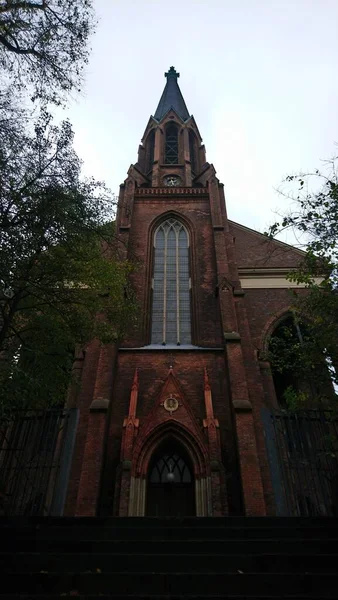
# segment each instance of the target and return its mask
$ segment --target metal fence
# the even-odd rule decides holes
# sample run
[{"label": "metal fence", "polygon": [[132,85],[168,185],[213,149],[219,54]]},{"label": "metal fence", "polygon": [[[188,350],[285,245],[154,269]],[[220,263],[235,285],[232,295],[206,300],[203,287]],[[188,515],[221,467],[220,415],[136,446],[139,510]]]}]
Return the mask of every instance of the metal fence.
[{"label": "metal fence", "polygon": [[65,410],[57,408],[40,411],[28,411],[16,413],[10,421],[0,424],[0,483],[3,502],[3,512],[7,515],[45,516],[50,515],[62,515],[64,506],[78,420],[78,409]]},{"label": "metal fence", "polygon": [[273,412],[263,410],[262,416],[273,487],[278,515],[283,516],[338,516],[338,418],[336,414],[330,411],[318,410],[309,410],[298,412],[277,411]]}]

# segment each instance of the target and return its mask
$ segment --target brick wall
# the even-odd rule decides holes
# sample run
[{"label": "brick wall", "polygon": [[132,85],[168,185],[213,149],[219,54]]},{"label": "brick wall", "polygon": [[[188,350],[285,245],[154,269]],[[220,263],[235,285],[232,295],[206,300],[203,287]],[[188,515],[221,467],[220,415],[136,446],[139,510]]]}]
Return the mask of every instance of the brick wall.
[{"label": "brick wall", "polygon": [[[149,194],[135,195],[135,183],[131,172],[121,195],[128,200],[118,216],[117,230],[123,241],[121,253],[135,262],[136,268],[132,280],[140,308],[138,321],[124,341],[115,362],[114,349],[102,349],[95,340],[87,347],[77,404],[80,408],[80,420],[65,514],[73,514],[77,505],[81,515],[96,510],[97,502],[99,514],[118,514],[120,504],[121,450],[124,418],[128,415],[130,395],[135,369],[139,369],[139,383],[137,416],[141,425],[153,409],[171,366],[202,434],[205,415],[203,380],[205,367],[209,376],[215,417],[219,423],[221,456],[224,467],[224,482],[230,514],[239,514],[244,510],[243,497],[246,504],[246,514],[274,514],[274,505],[260,414],[263,407],[274,405],[273,390],[268,368],[261,368],[258,352],[273,321],[290,307],[291,297],[286,289],[246,290],[245,295],[236,294],[240,289],[237,267],[289,267],[297,264],[300,254],[281,244],[273,248],[260,236],[247,229],[232,223],[228,232],[223,193],[210,167],[213,181],[211,193],[164,195]],[[215,350],[141,349],[150,342],[151,286],[153,251],[152,235],[160,220],[168,216],[175,216],[184,222],[189,232],[191,252],[193,339],[195,345]],[[89,413],[93,401],[103,396],[109,401],[109,410],[99,417]],[[225,348],[224,332],[233,332],[240,337],[231,347]],[[241,401],[245,409],[237,409]]]}]

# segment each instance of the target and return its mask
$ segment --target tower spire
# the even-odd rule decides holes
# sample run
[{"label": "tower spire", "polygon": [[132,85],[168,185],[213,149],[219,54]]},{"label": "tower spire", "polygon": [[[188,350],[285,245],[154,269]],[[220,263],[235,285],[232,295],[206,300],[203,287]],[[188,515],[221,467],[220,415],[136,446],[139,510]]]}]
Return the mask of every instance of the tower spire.
[{"label": "tower spire", "polygon": [[159,103],[154,116],[156,120],[160,121],[171,108],[175,110],[178,115],[185,121],[190,117],[189,113],[177,81],[180,74],[176,71],[175,67],[171,66],[168,72],[164,73],[167,81]]}]

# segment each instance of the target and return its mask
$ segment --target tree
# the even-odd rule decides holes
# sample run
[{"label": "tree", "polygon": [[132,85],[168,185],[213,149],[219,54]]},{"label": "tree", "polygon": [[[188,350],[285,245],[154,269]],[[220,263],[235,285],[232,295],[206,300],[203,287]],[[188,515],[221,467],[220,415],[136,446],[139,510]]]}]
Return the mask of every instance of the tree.
[{"label": "tree", "polygon": [[133,307],[127,280],[132,265],[118,260],[114,246],[113,210],[112,199],[102,183],[80,178],[81,163],[72,147],[73,133],[70,125],[66,120],[59,127],[53,126],[49,114],[43,111],[31,133],[20,119],[10,120],[5,134],[0,133],[0,383],[3,410],[17,406],[42,406],[64,402],[75,346],[84,344],[95,336],[104,341],[118,340],[130,319]]},{"label": "tree", "polygon": [[267,234],[271,237],[287,229],[291,229],[300,237],[300,241],[305,252],[304,257],[299,269],[289,274],[289,279],[307,285],[307,294],[295,292],[293,296],[293,309],[296,321],[305,323],[306,333],[297,339],[289,333],[284,339],[274,340],[269,354],[273,369],[280,373],[286,372],[292,363],[294,370],[302,374],[302,378],[311,383],[306,394],[299,394],[299,390],[289,389],[289,396],[297,403],[297,397],[306,402],[311,396],[317,400],[327,402],[334,395],[332,384],[328,385],[328,373],[332,383],[338,386],[338,183],[337,160],[327,162],[328,174],[317,170],[313,173],[288,176],[286,182],[295,187],[295,191],[282,192],[293,201],[292,208],[280,221],[273,224]]},{"label": "tree", "polygon": [[92,0],[1,0],[0,5],[0,66],[3,81],[5,76],[20,89],[30,87],[33,99],[40,99],[59,104],[68,93],[80,90],[83,77],[83,70],[88,60],[89,49],[88,44],[89,37],[94,30],[95,25]]},{"label": "tree", "polygon": [[[47,110],[48,103],[64,104],[69,94],[80,89],[89,52],[88,41],[94,27],[92,0],[0,0],[0,326],[0,407],[3,414],[16,408],[43,407],[63,403],[67,392],[75,347],[82,347],[95,336],[104,342],[118,340],[133,316],[134,305],[128,283],[131,264],[119,260],[116,251],[113,217],[114,213],[111,195],[102,183],[81,178],[81,162],[72,147],[73,133],[69,121],[55,127]],[[37,103],[29,108],[26,102],[27,91]]]}]

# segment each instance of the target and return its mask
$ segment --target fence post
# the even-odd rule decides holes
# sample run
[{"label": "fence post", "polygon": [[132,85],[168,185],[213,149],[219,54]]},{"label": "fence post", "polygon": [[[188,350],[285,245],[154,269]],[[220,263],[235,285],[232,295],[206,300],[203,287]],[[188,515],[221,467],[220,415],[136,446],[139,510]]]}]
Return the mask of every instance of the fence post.
[{"label": "fence post", "polygon": [[73,452],[75,444],[76,434],[79,418],[79,408],[73,408],[68,410],[65,419],[65,426],[64,437],[60,459],[60,468],[57,477],[54,490],[53,499],[51,504],[50,515],[53,516],[62,516],[63,514],[67,491]]},{"label": "fence post", "polygon": [[261,415],[267,452],[268,460],[270,468],[271,481],[273,490],[276,507],[276,516],[289,516],[287,508],[285,495],[281,472],[280,471],[279,462],[277,453],[276,438],[275,430],[273,421],[274,417],[273,413],[269,409],[263,408],[261,411]]}]

